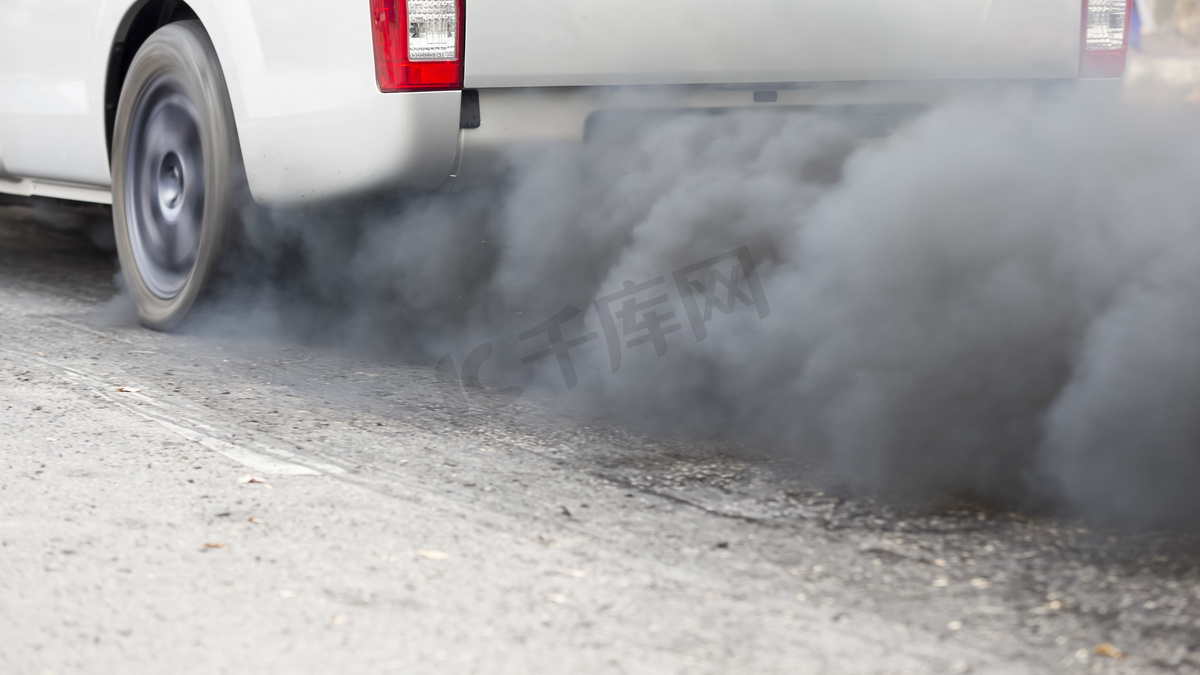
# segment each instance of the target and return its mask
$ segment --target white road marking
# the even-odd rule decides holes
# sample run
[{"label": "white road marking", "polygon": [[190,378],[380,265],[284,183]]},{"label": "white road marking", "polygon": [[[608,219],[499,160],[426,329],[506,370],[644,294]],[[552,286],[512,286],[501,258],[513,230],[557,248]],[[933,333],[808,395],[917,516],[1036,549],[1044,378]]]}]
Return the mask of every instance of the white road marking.
[{"label": "white road marking", "polygon": [[[278,476],[313,476],[325,474],[345,474],[347,470],[336,465],[296,454],[288,450],[253,440],[254,449],[216,437],[220,432],[212,426],[190,418],[187,413],[188,406],[159,400],[141,391],[117,391],[118,385],[87,374],[73,368],[51,363],[44,359],[33,357],[40,364],[53,370],[61,378],[69,383],[85,387],[96,396],[120,406],[185,438],[258,472]],[[11,355],[29,359],[27,354],[0,349]]]}]

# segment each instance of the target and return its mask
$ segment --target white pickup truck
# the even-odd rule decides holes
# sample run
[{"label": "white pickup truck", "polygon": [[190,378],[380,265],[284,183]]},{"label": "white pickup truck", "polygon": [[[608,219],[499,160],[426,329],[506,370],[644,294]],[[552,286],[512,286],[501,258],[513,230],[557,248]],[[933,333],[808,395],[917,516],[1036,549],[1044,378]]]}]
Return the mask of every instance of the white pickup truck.
[{"label": "white pickup truck", "polygon": [[0,194],[111,204],[120,261],[143,324],[165,329],[183,318],[211,276],[240,199],[247,193],[259,204],[295,204],[377,191],[455,189],[503,173],[508,149],[526,144],[583,141],[590,118],[607,110],[667,110],[775,107],[929,105],[965,83],[1013,81],[1047,84],[1123,75],[1131,0],[395,0],[0,0]]}]

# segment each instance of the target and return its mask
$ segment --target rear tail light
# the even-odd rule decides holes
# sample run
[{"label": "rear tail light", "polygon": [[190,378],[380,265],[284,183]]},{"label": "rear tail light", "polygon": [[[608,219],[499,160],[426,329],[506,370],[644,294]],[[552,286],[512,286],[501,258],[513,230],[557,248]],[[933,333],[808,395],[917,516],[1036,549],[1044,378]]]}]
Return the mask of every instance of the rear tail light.
[{"label": "rear tail light", "polygon": [[462,89],[464,0],[371,0],[372,24],[378,87],[383,92]]},{"label": "rear tail light", "polygon": [[1124,74],[1129,33],[1132,0],[1083,0],[1083,35],[1080,68],[1080,76],[1087,78],[1119,78]]}]

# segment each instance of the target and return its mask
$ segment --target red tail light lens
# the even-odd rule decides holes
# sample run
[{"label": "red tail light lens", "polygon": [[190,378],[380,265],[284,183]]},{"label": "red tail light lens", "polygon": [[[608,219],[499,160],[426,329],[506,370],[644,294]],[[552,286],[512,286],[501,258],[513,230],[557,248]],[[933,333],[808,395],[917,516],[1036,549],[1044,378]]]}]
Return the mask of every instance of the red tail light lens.
[{"label": "red tail light lens", "polygon": [[1130,21],[1133,0],[1083,0],[1083,34],[1080,67],[1080,76],[1084,78],[1121,78],[1125,71]]},{"label": "red tail light lens", "polygon": [[462,89],[463,78],[464,0],[371,0],[372,26],[378,87],[383,92]]}]

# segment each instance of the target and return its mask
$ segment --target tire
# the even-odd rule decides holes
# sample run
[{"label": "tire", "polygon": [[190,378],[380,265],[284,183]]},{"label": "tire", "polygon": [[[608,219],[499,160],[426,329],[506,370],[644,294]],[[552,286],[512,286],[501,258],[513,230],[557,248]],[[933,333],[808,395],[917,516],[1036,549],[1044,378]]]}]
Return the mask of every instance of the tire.
[{"label": "tire", "polygon": [[247,192],[234,120],[223,73],[211,42],[199,21],[183,21],[164,26],[151,35],[135,55],[122,88],[115,119],[112,158],[114,231],[122,273],[143,325],[162,331],[178,326],[210,284]]}]

